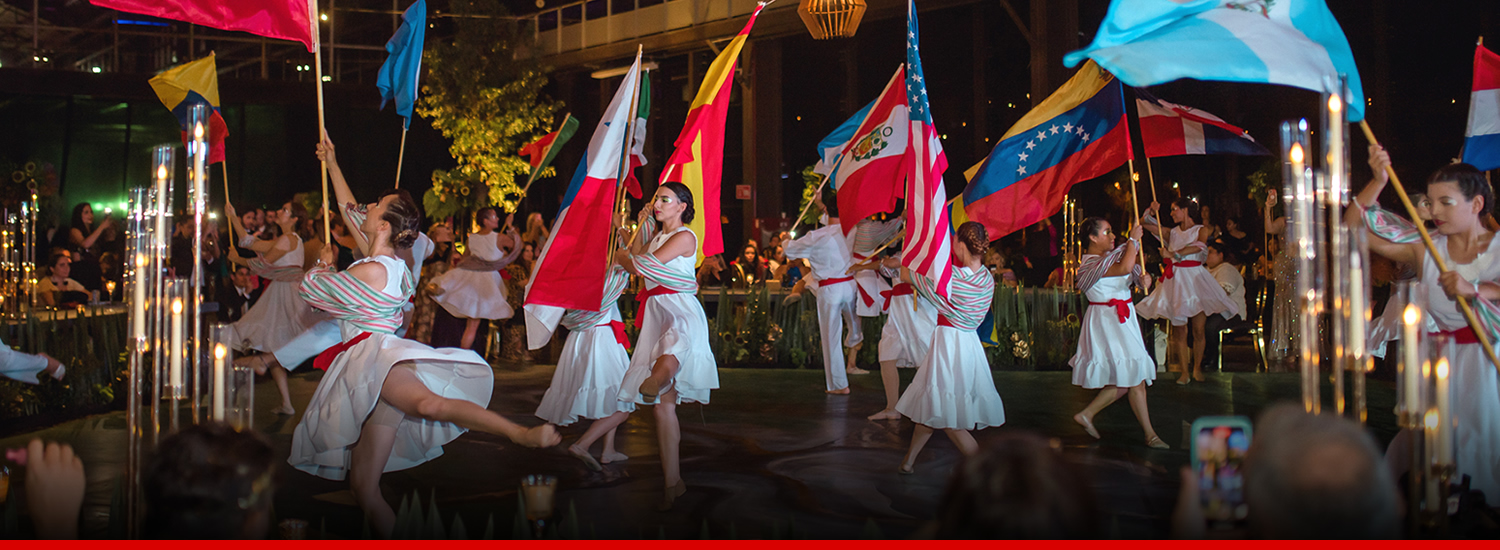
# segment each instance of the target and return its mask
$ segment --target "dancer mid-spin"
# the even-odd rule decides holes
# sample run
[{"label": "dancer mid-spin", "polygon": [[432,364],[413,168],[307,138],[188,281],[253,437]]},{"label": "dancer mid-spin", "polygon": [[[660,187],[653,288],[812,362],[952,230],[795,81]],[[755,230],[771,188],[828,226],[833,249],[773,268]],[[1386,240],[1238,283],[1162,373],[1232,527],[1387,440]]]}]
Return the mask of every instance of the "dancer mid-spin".
[{"label": "dancer mid-spin", "polygon": [[441,446],[470,429],[505,436],[525,446],[552,446],[561,440],[550,423],[527,429],[486,408],[493,389],[493,374],[488,363],[471,350],[437,349],[393,335],[401,323],[401,311],[413,292],[413,277],[395,253],[397,247],[409,247],[417,237],[420,215],[411,201],[390,190],[373,206],[344,205],[346,209],[366,216],[359,225],[365,258],[341,273],[325,265],[335,260],[335,248],[326,247],[318,266],[308,272],[303,283],[302,298],[339,319],[343,343],[318,357],[328,368],[294,433],[289,463],[299,470],[333,480],[349,479],[358,504],[379,535],[389,537],[394,527],[395,513],[381,495],[379,482],[383,472],[407,469],[442,455]]},{"label": "dancer mid-spin", "polygon": [[1133,227],[1126,242],[1116,247],[1110,222],[1093,216],[1084,220],[1078,227],[1084,253],[1078,270],[1077,285],[1089,304],[1082,319],[1077,352],[1069,363],[1073,370],[1073,383],[1086,389],[1101,389],[1099,393],[1086,408],[1072,417],[1089,435],[1097,439],[1101,437],[1091,422],[1098,412],[1128,393],[1130,405],[1145,433],[1148,447],[1162,449],[1170,448],[1157,435],[1151,423],[1147,406],[1146,387],[1155,379],[1155,361],[1147,354],[1130,291],[1132,282],[1147,290],[1151,281],[1137,263],[1143,229],[1140,225]]},{"label": "dancer mid-spin", "polygon": [[[610,268],[605,283],[600,311],[567,309],[560,323],[570,331],[562,350],[552,380],[537,409],[536,416],[559,426],[567,426],[581,418],[597,421],[614,417],[622,422],[634,406],[619,400],[620,386],[631,361],[626,350],[629,344],[617,303],[629,280],[626,270],[616,265]],[[626,460],[628,456],[616,451],[615,443],[615,428],[603,432],[604,444],[600,460],[596,461],[587,451],[595,439],[586,435],[567,450],[582,461],[592,470],[601,470],[600,462],[607,464]],[[534,323],[528,322],[528,340],[531,350],[544,346],[551,334],[530,335]]]},{"label": "dancer mid-spin", "polygon": [[[1179,363],[1182,372],[1177,384],[1187,384],[1190,380],[1204,381],[1201,365],[1206,345],[1205,323],[1208,316],[1218,313],[1235,314],[1238,308],[1204,265],[1208,238],[1211,229],[1198,223],[1201,212],[1194,200],[1182,198],[1173,203],[1169,213],[1174,224],[1163,252],[1163,275],[1155,290],[1137,305],[1140,317],[1168,319],[1173,328],[1191,326],[1192,342],[1189,346],[1188,331],[1180,328],[1171,331],[1173,354]],[[1155,215],[1159,205],[1154,202],[1148,208],[1149,213],[1142,217],[1144,229],[1158,236],[1160,231]]]},{"label": "dancer mid-spin", "polygon": [[[469,235],[465,259],[455,268],[432,281],[438,287],[433,299],[453,316],[465,320],[465,327],[459,347],[471,349],[481,320],[502,320],[511,318],[514,312],[508,302],[505,283],[499,271],[518,257],[522,249],[519,235],[511,224],[513,213],[506,218],[503,226],[507,233],[503,236],[497,231],[501,226],[497,208],[485,207],[476,212],[475,219],[481,230]],[[502,250],[502,246],[509,248],[509,252]]]},{"label": "dancer mid-spin", "polygon": [[[917,368],[930,352],[934,334],[937,328],[937,311],[930,302],[916,296],[912,283],[902,282],[881,293],[881,304],[888,314],[879,342],[879,360],[881,377],[886,397],[886,404],[884,409],[867,417],[868,420],[900,420],[901,414],[895,410],[899,396],[899,376],[897,368]],[[860,271],[876,270],[883,276],[899,280],[900,256],[855,266]]]},{"label": "dancer mid-spin", "polygon": [[976,222],[966,222],[958,228],[952,250],[955,265],[946,296],[940,294],[935,281],[903,267],[900,278],[912,285],[923,298],[933,303],[940,314],[931,350],[923,361],[911,383],[896,405],[896,410],[916,423],[910,447],[898,471],[904,474],[913,473],[915,460],[935,429],[943,430],[965,456],[978,453],[978,444],[969,431],[1002,425],[1005,420],[1002,400],[995,388],[988,361],[976,331],[993,302],[995,279],[981,263],[989,242],[984,226]]}]

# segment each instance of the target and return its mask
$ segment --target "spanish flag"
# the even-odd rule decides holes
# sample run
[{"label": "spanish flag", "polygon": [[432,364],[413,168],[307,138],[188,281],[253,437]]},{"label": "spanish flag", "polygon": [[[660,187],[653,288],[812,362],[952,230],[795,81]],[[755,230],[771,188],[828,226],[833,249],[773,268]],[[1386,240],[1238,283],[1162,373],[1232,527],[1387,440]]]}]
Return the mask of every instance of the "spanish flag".
[{"label": "spanish flag", "polygon": [[720,189],[724,149],[724,135],[734,71],[738,56],[758,15],[763,8],[763,3],[750,16],[745,26],[720,53],[711,65],[692,104],[683,129],[674,144],[676,149],[667,162],[660,182],[679,181],[692,191],[696,215],[688,227],[700,237],[697,260],[700,265],[706,257],[723,251],[720,209]]},{"label": "spanish flag", "polygon": [[183,140],[187,143],[188,113],[191,105],[206,104],[211,110],[209,125],[209,163],[222,162],[224,158],[224,140],[228,134],[227,127],[220,111],[215,55],[211,53],[207,57],[184,64],[165,71],[150,79],[149,83],[162,102],[178,119],[183,131]]}]

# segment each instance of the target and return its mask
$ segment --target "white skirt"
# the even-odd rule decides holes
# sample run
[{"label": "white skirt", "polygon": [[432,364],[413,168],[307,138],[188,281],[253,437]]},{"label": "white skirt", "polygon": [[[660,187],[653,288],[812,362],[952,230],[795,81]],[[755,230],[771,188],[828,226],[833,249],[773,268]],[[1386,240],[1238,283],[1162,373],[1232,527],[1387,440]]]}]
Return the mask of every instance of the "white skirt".
[{"label": "white skirt", "polygon": [[1174,268],[1174,278],[1162,281],[1152,293],[1136,305],[1138,316],[1154,319],[1169,319],[1173,326],[1184,326],[1190,318],[1200,313],[1209,316],[1223,312],[1227,318],[1238,313],[1238,306],[1232,301],[1207,268],[1200,266]]},{"label": "white skirt", "polygon": [[[905,295],[892,297],[886,322],[883,328],[879,342],[879,362],[895,361],[898,368],[915,368],[926,358],[930,350],[936,328],[937,312],[931,303],[924,299],[917,299],[915,295]],[[913,300],[917,303],[917,311],[913,311]]]},{"label": "white skirt", "polygon": [[1072,383],[1087,389],[1099,389],[1109,385],[1125,389],[1143,383],[1149,384],[1155,380],[1156,363],[1147,353],[1141,333],[1138,318],[1133,308],[1125,323],[1120,323],[1117,311],[1113,306],[1091,306],[1086,309],[1082,319],[1077,351],[1068,363],[1073,369]]},{"label": "white skirt", "polygon": [[430,421],[403,415],[381,399],[381,388],[391,368],[410,368],[430,391],[442,397],[469,401],[483,407],[488,406],[494,386],[493,373],[489,365],[475,352],[451,348],[435,349],[420,343],[381,333],[376,333],[337,356],[325,374],[294,433],[289,463],[299,470],[331,480],[342,480],[347,476],[352,451],[367,420],[396,427],[396,436],[392,451],[383,471],[388,472],[410,468],[443,455],[442,446],[467,431],[455,424]]},{"label": "white skirt", "polygon": [[1376,357],[1385,358],[1387,351],[1387,343],[1399,339],[1403,328],[1402,315],[1407,304],[1405,299],[1397,292],[1392,292],[1391,296],[1386,305],[1380,317],[1376,318],[1369,327],[1366,342],[1370,354]]},{"label": "white skirt", "polygon": [[311,307],[299,295],[301,283],[288,281],[272,281],[254,305],[236,322],[230,325],[226,340],[236,350],[253,350],[263,352],[272,352],[282,347],[305,331],[318,323],[328,319],[327,315]]},{"label": "white skirt", "polygon": [[551,382],[536,412],[536,416],[559,426],[565,426],[576,422],[579,418],[600,419],[620,411],[634,409],[619,400],[620,386],[629,365],[629,358],[623,346],[619,344],[610,325],[604,324],[568,335]]},{"label": "white skirt", "polygon": [[493,271],[476,271],[454,268],[434,279],[434,283],[442,292],[432,298],[453,316],[468,319],[488,319],[492,320],[509,319],[514,313],[508,302],[506,284],[499,272]]},{"label": "white skirt", "polygon": [[1500,386],[1497,382],[1497,369],[1487,360],[1480,344],[1461,344],[1455,346],[1451,384],[1453,401],[1453,413],[1457,420],[1455,436],[1457,471],[1460,475],[1469,475],[1472,481],[1471,488],[1487,495],[1500,495]]},{"label": "white skirt", "polygon": [[931,351],[920,367],[908,388],[900,397],[895,410],[919,424],[935,429],[975,430],[1002,425],[1005,421],[1003,404],[994,384],[988,361],[976,332],[947,326],[939,326],[936,331]]},{"label": "white skirt", "polygon": [[680,366],[673,388],[678,392],[677,403],[690,402],[709,404],[711,390],[718,389],[717,365],[709,343],[709,333],[705,314],[695,294],[675,293],[651,297],[646,303],[636,346],[618,396],[622,406],[634,410],[635,405],[646,404],[640,397],[639,390],[641,383],[650,376],[652,367],[661,356],[670,355],[676,357]]}]

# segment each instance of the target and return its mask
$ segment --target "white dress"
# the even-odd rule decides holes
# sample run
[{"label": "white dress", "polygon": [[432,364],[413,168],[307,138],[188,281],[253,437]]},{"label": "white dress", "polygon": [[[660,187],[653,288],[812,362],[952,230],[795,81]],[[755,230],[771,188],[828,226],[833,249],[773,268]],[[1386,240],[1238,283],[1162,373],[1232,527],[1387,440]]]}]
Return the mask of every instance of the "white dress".
[{"label": "white dress", "polygon": [[576,422],[579,418],[600,419],[620,411],[633,411],[633,406],[619,400],[621,383],[629,366],[630,359],[624,347],[617,341],[611,321],[619,322],[622,318],[616,306],[612,306],[610,314],[603,322],[588,328],[570,332],[563,347],[550,385],[543,397],[536,412],[536,416],[559,426],[565,426]]},{"label": "white dress", "polygon": [[[442,292],[434,297],[435,301],[455,317],[470,319],[508,319],[513,316],[513,311],[508,302],[505,282],[498,271],[473,271],[461,268],[453,268],[433,280]],[[498,232],[486,234],[471,234],[468,239],[468,253],[490,263],[500,259],[506,254],[497,246]]]},{"label": "white dress", "polygon": [[[891,295],[886,322],[879,340],[879,363],[894,361],[898,368],[914,368],[920,365],[930,352],[937,326],[937,311],[929,301],[919,298],[914,294],[907,293],[902,295]],[[910,291],[910,284],[900,283],[887,292]],[[884,305],[884,299],[882,295],[880,305]]]},{"label": "white dress", "polygon": [[[1167,279],[1164,274],[1156,289],[1136,306],[1138,314],[1144,318],[1168,318],[1173,326],[1185,326],[1191,317],[1201,313],[1209,316],[1222,312],[1229,318],[1239,313],[1238,308],[1206,267],[1202,265],[1206,258],[1206,248],[1182,258],[1179,262],[1196,262],[1200,265],[1190,267],[1174,266],[1174,277]],[[1200,226],[1194,226],[1184,230],[1174,226],[1170,231],[1168,249],[1176,250],[1196,241]]]},{"label": "white dress", "polygon": [[[1122,324],[1116,307],[1111,305],[1097,305],[1120,299],[1129,304],[1132,298],[1130,287],[1132,275],[1124,274],[1118,276],[1102,277],[1084,292],[1089,304],[1082,318],[1077,351],[1069,362],[1073,370],[1072,383],[1087,389],[1098,389],[1108,386],[1127,388],[1154,381],[1156,362],[1147,354],[1134,305],[1127,305],[1130,314]],[[1086,265],[1097,255],[1085,255],[1080,263]]]},{"label": "white dress", "polygon": [[[253,306],[236,322],[230,325],[226,340],[237,350],[252,350],[262,352],[272,352],[287,344],[304,331],[327,318],[324,314],[308,305],[299,295],[301,283],[290,281],[271,281]],[[294,236],[297,243],[295,247],[270,264],[273,268],[301,266],[304,258],[303,243]]]},{"label": "white dress", "polygon": [[933,293],[931,282],[920,276],[914,285],[923,297],[933,302],[936,308],[949,319],[949,327],[939,322],[930,351],[918,369],[906,392],[901,395],[895,410],[916,422],[933,429],[975,430],[1002,425],[1005,421],[1003,402],[995,387],[988,360],[980,342],[976,329],[993,299],[994,279],[988,271],[972,271],[965,267],[955,267],[947,300]]},{"label": "white dress", "polygon": [[[299,470],[331,480],[342,480],[347,476],[352,449],[367,421],[395,427],[396,436],[392,451],[383,471],[388,472],[410,468],[442,455],[442,446],[467,431],[457,425],[408,417],[380,399],[382,386],[392,368],[410,368],[429,391],[446,398],[466,400],[483,407],[488,406],[494,386],[492,368],[474,351],[451,348],[437,349],[384,332],[369,332],[370,336],[339,354],[329,366],[294,433],[289,463]],[[377,261],[387,269],[387,284],[378,291],[390,296],[403,297],[400,281],[407,265],[397,258],[376,256],[355,263]],[[339,323],[344,343],[366,331],[341,318]]]},{"label": "white dress", "polygon": [[[645,404],[639,393],[640,384],[651,375],[651,370],[658,358],[667,355],[675,356],[680,366],[673,388],[678,392],[677,403],[692,402],[707,404],[710,400],[710,391],[719,387],[716,361],[709,344],[709,331],[704,311],[696,295],[688,293],[670,293],[651,297],[643,307],[641,328],[638,334],[636,347],[617,398],[634,411],[634,405]],[[696,252],[690,256],[673,258],[664,265],[688,278],[695,277]],[[655,236],[650,243],[648,253],[655,252],[674,232]],[[660,286],[648,278],[645,283],[648,290]],[[676,231],[691,231],[684,226]]]}]

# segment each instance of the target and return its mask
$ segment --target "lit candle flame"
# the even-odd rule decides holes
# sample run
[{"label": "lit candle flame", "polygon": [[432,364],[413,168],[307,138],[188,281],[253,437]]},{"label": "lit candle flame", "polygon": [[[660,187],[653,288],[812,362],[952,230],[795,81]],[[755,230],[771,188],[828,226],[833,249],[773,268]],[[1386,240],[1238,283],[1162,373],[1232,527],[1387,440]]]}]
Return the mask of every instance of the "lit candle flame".
[{"label": "lit candle flame", "polygon": [[1412,325],[1416,324],[1418,322],[1420,315],[1419,309],[1413,304],[1408,304],[1403,314],[1403,320],[1405,324]]},{"label": "lit candle flame", "polygon": [[165,165],[159,165],[157,171],[157,179],[166,179],[167,175],[167,169]]},{"label": "lit candle flame", "polygon": [[1429,430],[1436,430],[1440,423],[1439,420],[1439,416],[1436,410],[1429,410],[1424,416],[1424,425]]},{"label": "lit candle flame", "polygon": [[1328,107],[1331,113],[1340,113],[1343,106],[1342,98],[1338,95],[1330,95],[1328,102]]},{"label": "lit candle flame", "polygon": [[227,352],[225,346],[222,344],[216,344],[214,350],[214,355],[215,359],[223,359],[226,355]]},{"label": "lit candle flame", "polygon": [[181,298],[174,300],[171,307],[173,314],[180,314],[183,310],[183,306]]},{"label": "lit candle flame", "polygon": [[204,133],[203,127],[201,123],[194,126],[194,139],[199,140],[203,139]]},{"label": "lit candle flame", "polygon": [[1440,358],[1436,367],[1436,376],[1440,379],[1446,379],[1449,375],[1449,364],[1447,358]]},{"label": "lit candle flame", "polygon": [[1290,159],[1295,163],[1303,163],[1305,159],[1305,155],[1302,147],[1300,143],[1294,143],[1290,150]]}]

